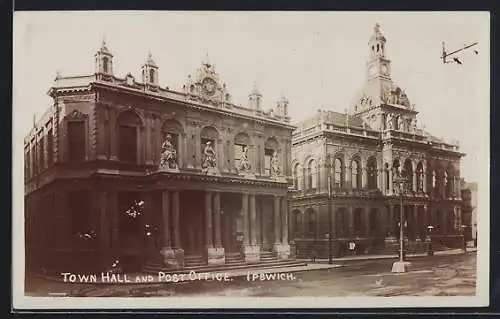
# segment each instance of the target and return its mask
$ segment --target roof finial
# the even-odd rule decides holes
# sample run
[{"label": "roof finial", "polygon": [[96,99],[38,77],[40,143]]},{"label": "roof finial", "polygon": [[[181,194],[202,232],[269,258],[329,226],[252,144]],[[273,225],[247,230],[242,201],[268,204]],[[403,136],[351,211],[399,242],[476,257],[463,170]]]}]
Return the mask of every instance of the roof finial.
[{"label": "roof finial", "polygon": [[205,65],[209,67],[211,65],[209,61],[209,56],[207,52],[205,58],[205,59],[203,63]]},{"label": "roof finial", "polygon": [[375,33],[380,33],[380,24],[377,22],[374,27]]}]

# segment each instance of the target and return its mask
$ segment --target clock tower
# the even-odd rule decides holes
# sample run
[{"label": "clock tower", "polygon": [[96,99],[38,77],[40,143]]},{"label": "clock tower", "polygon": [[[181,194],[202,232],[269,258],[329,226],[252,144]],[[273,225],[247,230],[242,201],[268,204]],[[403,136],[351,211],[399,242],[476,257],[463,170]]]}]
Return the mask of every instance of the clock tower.
[{"label": "clock tower", "polygon": [[368,43],[369,49],[369,61],[367,62],[368,80],[380,77],[390,79],[390,60],[387,59],[385,55],[386,43],[386,39],[383,35],[380,30],[380,25],[377,23],[374,28],[374,33],[371,37]]},{"label": "clock tower", "polygon": [[391,77],[391,61],[386,58],[386,39],[380,30],[380,25],[377,23],[374,28],[374,32],[368,41],[369,53],[369,58],[366,63],[367,71],[367,79],[361,91],[355,97],[351,104],[350,113],[361,118],[364,127],[374,130],[379,130],[394,129],[407,132],[411,132],[415,131],[417,110],[416,112],[413,106],[410,102],[405,90],[396,84]]}]

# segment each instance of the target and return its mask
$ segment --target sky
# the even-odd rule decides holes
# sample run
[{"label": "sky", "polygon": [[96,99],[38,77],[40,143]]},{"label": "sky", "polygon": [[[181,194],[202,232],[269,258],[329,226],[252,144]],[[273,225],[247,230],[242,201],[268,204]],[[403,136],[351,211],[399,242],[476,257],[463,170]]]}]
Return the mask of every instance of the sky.
[{"label": "sky", "polygon": [[[41,115],[53,102],[46,94],[58,71],[63,76],[86,75],[94,73],[94,55],[104,39],[114,56],[113,65],[115,75],[122,77],[130,71],[138,80],[141,65],[146,61],[149,51],[159,67],[160,86],[178,90],[186,82],[188,74],[194,74],[207,55],[221,79],[226,83],[234,103],[246,105],[254,81],[263,95],[263,109],[273,108],[282,93],[290,101],[289,112],[293,122],[303,120],[321,109],[342,112],[349,107],[366,80],[366,63],[368,59],[368,42],[376,22],[381,25],[381,31],[387,39],[386,55],[391,61],[392,79],[406,91],[410,101],[419,112],[418,121],[430,134],[450,140],[459,140],[462,151],[467,154],[462,160],[461,171],[466,180],[473,181],[487,169],[489,153],[489,13],[445,12],[434,13],[384,12],[124,12],[14,12],[13,100],[14,104],[14,148],[22,148],[23,138],[32,126],[33,114]],[[442,40],[449,51],[477,41],[478,56],[469,50],[460,55],[463,65],[443,64],[440,59]]]}]

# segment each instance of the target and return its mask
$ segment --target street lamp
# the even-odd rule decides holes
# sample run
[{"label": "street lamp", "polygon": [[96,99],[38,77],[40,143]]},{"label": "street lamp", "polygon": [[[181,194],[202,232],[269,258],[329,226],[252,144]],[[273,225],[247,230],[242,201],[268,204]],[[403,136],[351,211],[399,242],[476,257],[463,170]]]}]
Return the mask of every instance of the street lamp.
[{"label": "street lamp", "polygon": [[399,224],[400,230],[400,243],[399,260],[393,263],[392,272],[402,273],[407,272],[409,267],[411,263],[404,260],[404,220],[403,197],[405,183],[405,180],[401,173],[396,169],[394,169],[393,172],[394,177],[393,182],[399,186],[400,200],[400,220]]},{"label": "street lamp", "polygon": [[427,248],[427,255],[429,256],[433,256],[434,252],[433,251],[431,234],[433,229],[434,229],[434,226],[430,225],[428,225],[427,228],[426,244]]},{"label": "street lamp", "polygon": [[328,262],[329,264],[333,264],[332,248],[332,205],[331,201],[332,197],[331,180],[331,159],[329,155],[326,162],[328,173],[328,226],[329,233],[328,238]]}]

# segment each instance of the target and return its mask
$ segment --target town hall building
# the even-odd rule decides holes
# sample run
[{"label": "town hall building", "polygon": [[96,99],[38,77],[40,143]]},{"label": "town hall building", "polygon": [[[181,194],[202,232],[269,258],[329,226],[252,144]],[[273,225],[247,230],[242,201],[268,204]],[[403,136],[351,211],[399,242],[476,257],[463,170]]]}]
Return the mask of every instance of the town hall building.
[{"label": "town hall building", "polygon": [[178,269],[191,266],[257,263],[265,260],[287,261],[291,252],[288,243],[288,189],[291,182],[291,148],[293,128],[288,113],[289,102],[283,96],[269,112],[263,109],[261,92],[254,86],[245,105],[234,104],[227,87],[208,60],[204,61],[193,76],[189,75],[182,89],[175,90],[160,86],[158,76],[161,71],[150,54],[141,69],[141,79],[136,79],[130,72],[122,77],[114,73],[114,57],[104,41],[95,56],[95,72],[89,75],[65,76],[58,74],[48,93],[53,99],[53,103],[35,124],[24,141],[25,161],[25,181],[26,261],[28,267],[73,271],[80,269],[107,269],[118,264],[129,270],[150,269]]},{"label": "town hall building", "polygon": [[461,215],[460,160],[464,154],[460,152],[458,142],[450,143],[431,135],[417,125],[418,112],[403,89],[394,82],[391,76],[391,62],[386,54],[387,43],[377,24],[367,46],[369,57],[366,67],[366,83],[346,113],[320,110],[313,116],[300,122],[293,134],[292,151],[292,166],[295,190],[290,215],[290,239],[294,241],[298,255],[306,256],[313,253],[326,257],[333,244],[333,252],[337,257],[347,252],[350,243],[361,253],[396,251],[398,247],[400,211],[402,205],[404,213],[404,236],[409,240],[409,248],[419,245],[431,236],[437,247],[453,247],[461,244]]}]

